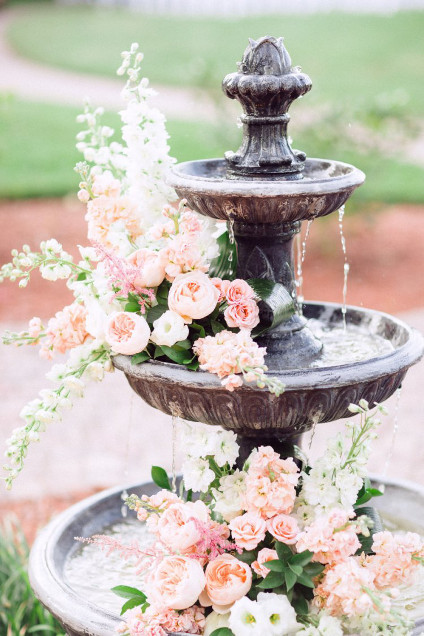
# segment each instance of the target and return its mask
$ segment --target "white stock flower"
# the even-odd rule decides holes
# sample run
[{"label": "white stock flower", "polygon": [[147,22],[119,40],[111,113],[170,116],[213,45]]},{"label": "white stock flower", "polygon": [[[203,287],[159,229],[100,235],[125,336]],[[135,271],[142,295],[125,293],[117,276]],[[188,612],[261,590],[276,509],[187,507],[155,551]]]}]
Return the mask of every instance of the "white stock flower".
[{"label": "white stock flower", "polygon": [[187,490],[192,490],[195,492],[207,492],[209,486],[216,476],[210,468],[207,460],[195,458],[188,458],[183,464],[182,469],[184,485]]},{"label": "white stock flower", "polygon": [[220,486],[218,490],[213,489],[213,496],[215,501],[214,506],[214,510],[221,515],[226,522],[229,522],[236,517],[242,514],[242,503],[245,490],[245,483],[246,473],[237,469],[234,473],[220,478]]},{"label": "white stock flower", "polygon": [[215,440],[215,446],[212,453],[214,456],[215,460],[219,467],[223,467],[227,462],[231,467],[234,465],[239,454],[239,446],[237,442],[237,437],[235,433],[231,431],[222,430],[218,430]]},{"label": "white stock flower", "polygon": [[186,458],[203,458],[212,454],[215,443],[214,435],[216,434],[216,428],[200,423],[192,424],[184,421],[179,431],[179,442],[180,446]]},{"label": "white stock flower", "polygon": [[270,633],[267,628],[268,627],[266,618],[259,604],[245,596],[234,603],[230,611],[229,626],[236,636],[264,636]]},{"label": "white stock flower", "polygon": [[339,497],[341,505],[345,508],[353,507],[356,502],[358,493],[362,486],[363,482],[362,478],[358,475],[351,472],[348,469],[337,471],[335,478],[335,485],[339,490]]},{"label": "white stock flower", "polygon": [[189,334],[189,329],[180,315],[171,310],[166,310],[153,324],[154,329],[150,337],[151,341],[158,345],[163,345],[171,347],[178,342],[186,339]]},{"label": "white stock flower", "polygon": [[266,628],[263,634],[268,634],[271,636],[284,636],[296,633],[301,626],[296,619],[296,613],[286,595],[267,592],[260,592],[257,598],[257,602],[265,618],[266,624]]},{"label": "white stock flower", "polygon": [[71,395],[74,395],[78,397],[82,397],[84,393],[84,389],[85,387],[84,382],[80,379],[71,375],[66,377],[63,381],[63,385],[65,389],[69,391]]}]

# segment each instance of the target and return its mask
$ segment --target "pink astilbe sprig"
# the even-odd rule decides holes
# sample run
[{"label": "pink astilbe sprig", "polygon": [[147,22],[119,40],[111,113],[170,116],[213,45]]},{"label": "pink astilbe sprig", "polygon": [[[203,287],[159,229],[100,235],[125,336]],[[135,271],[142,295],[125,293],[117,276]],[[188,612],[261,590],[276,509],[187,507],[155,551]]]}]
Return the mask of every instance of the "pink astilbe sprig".
[{"label": "pink astilbe sprig", "polygon": [[109,286],[115,292],[113,297],[126,296],[133,294],[138,297],[141,313],[144,314],[146,310],[146,304],[151,305],[155,299],[155,295],[152,289],[148,288],[141,288],[135,285],[135,281],[139,273],[136,267],[132,266],[126,259],[121,257],[114,252],[108,250],[100,243],[96,241],[91,241],[100,259],[104,264],[109,276]]},{"label": "pink astilbe sprig", "polygon": [[136,540],[132,541],[129,545],[123,543],[119,540],[109,535],[94,535],[90,538],[78,537],[74,537],[75,540],[85,544],[93,544],[99,547],[106,552],[106,556],[110,556],[113,552],[118,552],[120,558],[126,561],[130,559],[135,559],[134,567],[136,568],[136,575],[140,574],[145,571],[152,568],[163,559],[163,557],[169,555],[162,544],[158,542],[148,547],[141,548]]},{"label": "pink astilbe sprig", "polygon": [[227,525],[209,521],[205,523],[194,517],[191,519],[195,524],[201,537],[200,541],[196,543],[194,550],[190,553],[190,557],[198,560],[202,562],[215,560],[222,553],[233,552],[242,553],[242,549],[237,546],[233,542],[228,539],[230,533]]}]

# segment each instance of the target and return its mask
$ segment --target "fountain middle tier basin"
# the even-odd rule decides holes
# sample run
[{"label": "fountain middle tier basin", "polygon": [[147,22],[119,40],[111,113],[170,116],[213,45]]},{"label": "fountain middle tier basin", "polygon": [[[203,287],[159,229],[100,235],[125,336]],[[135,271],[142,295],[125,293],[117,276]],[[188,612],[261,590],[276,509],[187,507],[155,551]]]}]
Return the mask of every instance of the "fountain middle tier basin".
[{"label": "fountain middle tier basin", "polygon": [[280,370],[272,368],[272,358],[268,374],[279,378],[285,385],[285,391],[278,397],[265,390],[246,384],[232,392],[226,390],[217,376],[202,371],[192,372],[177,364],[152,361],[133,366],[130,357],[121,355],[114,357],[114,366],[123,371],[135,392],[150,405],[169,415],[178,414],[187,420],[221,426],[243,436],[265,440],[275,438],[289,440],[312,428],[314,424],[351,416],[348,406],[365,398],[370,404],[382,402],[391,396],[400,385],[409,367],[423,356],[424,340],[421,334],[396,318],[384,313],[348,306],[346,315],[347,333],[343,332],[343,315],[340,305],[328,303],[304,303],[304,315],[324,343],[322,360],[309,367]]},{"label": "fountain middle tier basin", "polygon": [[[128,544],[136,538],[142,546],[146,536],[141,523],[134,520],[134,513],[129,512],[126,519],[122,519],[122,487],[98,494],[75,505],[60,515],[47,526],[38,537],[31,551],[29,566],[29,573],[31,585],[37,597],[61,623],[69,636],[114,636],[120,623],[119,612],[124,600],[119,598],[110,591],[113,586],[122,585],[143,587],[140,577],[135,575],[135,568],[113,555],[109,557],[97,547],[92,545],[82,547],[73,537],[89,537],[95,534],[122,534],[123,543]],[[373,500],[373,505],[379,510],[384,524],[389,530],[414,531],[424,535],[424,489],[412,484],[385,480],[385,496]],[[417,622],[412,636],[419,636],[424,628],[424,584],[420,584],[396,602],[408,607],[410,618]],[[158,489],[153,483],[127,486],[128,493],[152,495]],[[378,487],[382,480],[376,479],[374,483]]]},{"label": "fountain middle tier basin", "polygon": [[263,180],[232,180],[226,178],[226,163],[224,159],[199,160],[181,163],[173,167],[167,178],[168,184],[174,187],[180,197],[187,199],[189,207],[206,216],[224,220],[243,221],[250,224],[261,223],[291,223],[327,215],[341,207],[352,193],[354,189],[363,183],[365,176],[363,172],[350,164],[331,160],[310,158],[306,160],[302,179],[294,181],[281,179],[277,181]]}]

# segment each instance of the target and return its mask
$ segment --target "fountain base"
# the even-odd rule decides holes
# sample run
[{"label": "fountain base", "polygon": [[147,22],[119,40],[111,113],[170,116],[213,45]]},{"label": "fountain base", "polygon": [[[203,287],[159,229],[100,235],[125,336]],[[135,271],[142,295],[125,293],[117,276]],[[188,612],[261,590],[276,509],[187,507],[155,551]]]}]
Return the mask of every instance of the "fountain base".
[{"label": "fountain base", "polygon": [[[83,586],[72,580],[69,571],[69,562],[82,548],[73,538],[78,536],[89,537],[95,534],[102,534],[112,525],[123,522],[134,524],[134,513],[129,512],[126,521],[122,517],[122,487],[100,493],[73,506],[60,515],[40,533],[31,551],[29,566],[30,581],[35,594],[45,606],[61,623],[69,636],[114,636],[120,622],[119,613],[120,600],[109,589],[124,582],[118,572],[116,577],[106,581],[108,556],[100,552],[96,565],[94,593],[99,597],[99,589],[104,588],[105,592],[100,595],[101,602],[95,601]],[[384,480],[385,496],[372,501],[390,530],[396,526],[399,530],[414,531],[424,535],[424,489],[411,483]],[[418,636],[424,629],[424,603],[416,606],[412,618],[417,622],[412,636]],[[130,493],[151,495],[158,489],[153,483],[126,487]],[[375,484],[380,485],[383,481],[374,477]]]}]

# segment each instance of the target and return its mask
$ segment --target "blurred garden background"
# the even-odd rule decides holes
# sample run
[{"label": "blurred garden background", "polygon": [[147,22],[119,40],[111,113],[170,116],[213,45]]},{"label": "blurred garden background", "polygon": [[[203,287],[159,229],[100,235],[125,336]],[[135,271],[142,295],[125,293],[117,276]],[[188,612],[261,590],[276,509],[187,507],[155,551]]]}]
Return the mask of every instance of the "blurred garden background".
[{"label": "blurred garden background", "polygon": [[[384,3],[384,11],[373,11],[373,2],[358,2],[359,13],[352,10],[352,1],[338,4],[349,11],[315,11],[309,1],[310,12],[292,12],[294,3],[281,2],[287,12],[244,15],[243,2],[227,2],[226,16],[167,11],[167,2],[158,0],[106,3],[63,3],[44,1],[0,3],[0,256],[2,263],[10,261],[10,250],[27,242],[33,246],[54,235],[74,255],[76,243],[85,244],[84,208],[77,200],[78,178],[72,167],[81,159],[74,145],[79,126],[75,121],[86,96],[96,105],[106,106],[105,123],[119,130],[121,80],[116,75],[121,52],[136,41],[144,53],[144,71],[158,93],[156,102],[168,118],[171,153],[178,161],[219,156],[239,146],[241,134],[236,124],[239,108],[221,94],[221,78],[235,70],[250,36],[283,35],[294,64],[312,77],[313,90],[292,107],[290,131],[295,146],[311,156],[333,158],[355,164],[367,174],[367,180],[346,207],[345,228],[350,273],[347,302],[398,314],[422,330],[424,322],[424,2]],[[45,442],[31,450],[26,469],[11,494],[0,490],[0,515],[16,510],[29,540],[50,515],[85,494],[100,488],[147,478],[152,462],[169,467],[171,460],[171,436],[168,418],[142,404],[117,373],[91,392],[64,421],[45,433]],[[373,456],[371,469],[424,483],[424,461],[416,439],[424,422],[422,396],[423,364],[411,371],[400,398],[392,399],[392,411]],[[305,298],[342,302],[343,260],[337,218],[324,218],[313,224],[304,264]],[[18,410],[44,387],[46,365],[35,352],[1,347],[1,441],[19,424]],[[36,279],[25,291],[5,282],[0,287],[0,326],[18,330],[35,314],[46,320],[71,300],[65,287]],[[326,425],[317,433],[312,452],[319,452],[326,437],[337,429],[338,424]],[[402,431],[395,444],[390,467],[386,462],[392,443],[394,422]],[[180,1],[179,7],[195,8],[195,3]]]}]

